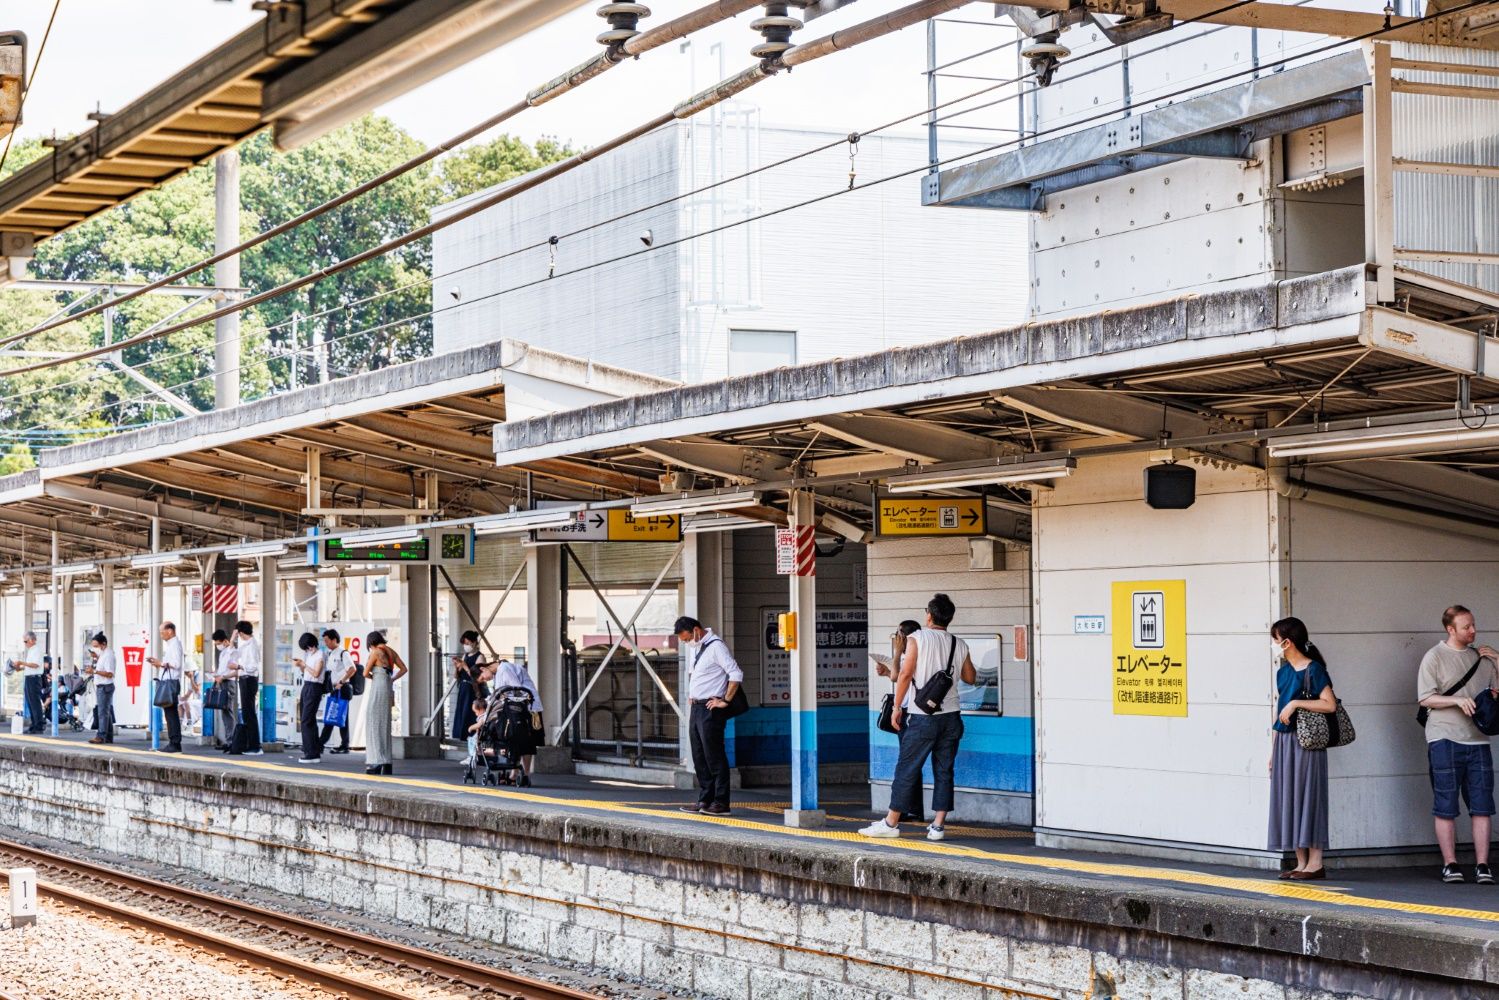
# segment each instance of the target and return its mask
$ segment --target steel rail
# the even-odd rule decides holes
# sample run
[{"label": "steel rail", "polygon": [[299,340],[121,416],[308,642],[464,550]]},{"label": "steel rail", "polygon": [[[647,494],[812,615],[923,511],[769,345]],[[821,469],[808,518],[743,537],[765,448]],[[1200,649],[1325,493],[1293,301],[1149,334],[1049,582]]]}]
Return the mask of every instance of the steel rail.
[{"label": "steel rail", "polygon": [[[213,915],[316,941],[361,956],[369,956],[412,969],[423,975],[480,990],[492,990],[529,1000],[599,1000],[599,995],[411,946],[323,924],[237,900],[171,884],[75,858],[59,858],[40,849],[0,839],[0,855],[12,855],[36,868],[101,881],[168,902],[201,906]],[[76,906],[140,925],[198,947],[355,998],[375,1000],[408,1000],[410,993],[364,981],[229,936],[180,924],[171,919],[53,882],[38,880],[38,892]]]}]

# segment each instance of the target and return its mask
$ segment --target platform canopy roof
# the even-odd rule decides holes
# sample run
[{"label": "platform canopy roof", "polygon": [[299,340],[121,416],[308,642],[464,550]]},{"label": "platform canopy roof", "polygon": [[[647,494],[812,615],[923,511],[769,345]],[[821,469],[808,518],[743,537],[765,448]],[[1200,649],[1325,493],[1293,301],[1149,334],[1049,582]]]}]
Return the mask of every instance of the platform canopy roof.
[{"label": "platform canopy roof", "polygon": [[241,405],[41,452],[38,468],[0,479],[0,569],[51,565],[50,531],[60,532],[60,564],[149,552],[151,518],[158,517],[169,549],[298,536],[327,516],[317,511],[362,509],[363,516],[341,515],[340,524],[376,527],[401,522],[396,512],[423,508],[421,518],[460,517],[502,512],[531,498],[585,500],[655,490],[654,480],[600,470],[566,460],[542,460],[505,469],[495,467],[490,430],[517,401],[545,397],[581,403],[670,387],[671,383],[504,341],[340,379]]},{"label": "platform canopy roof", "polygon": [[[696,491],[759,484],[765,505],[738,514],[784,523],[784,489],[794,486],[816,490],[821,511],[868,531],[875,485],[899,473],[991,468],[1002,462],[1174,448],[1190,460],[1262,465],[1268,438],[1318,425],[1400,420],[1414,414],[1453,416],[1454,401],[1466,390],[1474,406],[1499,404],[1499,384],[1484,373],[1479,333],[1499,316],[1499,299],[1407,271],[1399,284],[1400,310],[1367,307],[1363,267],[1022,326],[858,357],[813,363],[551,413],[495,426],[495,449],[501,469],[541,460],[564,460]],[[1499,462],[1478,450],[1354,461],[1315,460],[1291,472],[1308,483],[1499,523]],[[1028,537],[1029,487],[990,487],[991,523],[1021,541]]]},{"label": "platform canopy roof", "polygon": [[[273,127],[281,147],[297,145],[580,6],[587,0],[304,0],[268,4],[265,18],[139,96],[109,92],[107,79],[101,78],[103,112],[90,115],[96,125],[53,147],[52,151],[0,183],[0,232],[32,234],[39,242],[172,179],[265,128]],[[0,48],[0,118],[5,108],[3,52]]]}]

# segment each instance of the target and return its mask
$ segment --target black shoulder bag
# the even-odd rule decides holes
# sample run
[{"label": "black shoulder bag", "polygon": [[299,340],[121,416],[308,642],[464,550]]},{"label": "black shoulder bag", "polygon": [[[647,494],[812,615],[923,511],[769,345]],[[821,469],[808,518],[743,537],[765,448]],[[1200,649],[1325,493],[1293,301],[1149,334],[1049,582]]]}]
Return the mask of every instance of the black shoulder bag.
[{"label": "black shoulder bag", "polygon": [[[729,719],[735,718],[747,712],[749,706],[742,682],[731,699],[726,699],[726,707],[719,710],[725,713],[725,717]],[[694,670],[708,647],[717,642],[722,643],[721,639],[715,638],[712,642],[704,643],[698,650],[694,658],[692,665]]]},{"label": "black shoulder bag", "polygon": [[893,734],[899,734],[899,729],[894,725],[893,716],[895,705],[895,694],[899,670],[898,665],[892,665],[891,676],[891,691],[883,696],[881,707],[877,720],[877,728],[882,731]]},{"label": "black shoulder bag", "polygon": [[945,669],[930,676],[927,681],[916,690],[913,700],[914,707],[920,708],[926,715],[933,715],[939,712],[954,683],[953,672],[953,660],[958,639],[954,636],[950,636],[951,641]]},{"label": "black shoulder bag", "polygon": [[[1443,693],[1443,697],[1451,697],[1466,686],[1475,674],[1482,659],[1481,655],[1476,658],[1474,663],[1458,682]],[[1430,715],[1430,709],[1424,706],[1419,706],[1416,716],[1417,722],[1424,730]]]}]

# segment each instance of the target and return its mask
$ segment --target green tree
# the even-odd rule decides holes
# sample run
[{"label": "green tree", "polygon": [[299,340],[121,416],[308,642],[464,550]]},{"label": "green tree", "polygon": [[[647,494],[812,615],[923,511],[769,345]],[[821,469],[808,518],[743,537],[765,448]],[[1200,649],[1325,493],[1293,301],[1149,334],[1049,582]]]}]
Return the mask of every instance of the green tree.
[{"label": "green tree", "polygon": [[[424,239],[244,312],[241,323],[241,387],[246,399],[287,388],[292,379],[288,347],[302,352],[297,384],[316,379],[310,348],[315,331],[326,345],[332,378],[410,359],[430,353],[430,245]],[[532,146],[508,135],[462,149],[425,168],[419,168],[242,256],[241,281],[253,293],[316,271],[426,223],[437,205],[504,182],[573,153],[571,147],[547,138]],[[162,277],[211,254],[214,240],[213,169],[209,163],[41,244],[31,270],[39,279],[138,282]],[[277,152],[266,132],[241,145],[241,232],[244,237],[277,225],[417,155],[424,147],[388,119],[371,114],[287,154]],[[20,450],[67,440],[66,432],[121,428],[173,417],[179,413],[106,358],[0,379],[0,445]],[[126,350],[119,359],[203,411],[213,406],[213,325],[207,323]],[[219,303],[150,294],[103,315],[28,339],[13,350],[71,352],[137,334],[153,326],[205,314]],[[47,320],[79,295],[11,291],[0,293],[0,336],[21,332]],[[5,167],[7,176],[48,151],[37,139],[16,142]],[[213,272],[206,269],[185,283],[211,285]],[[11,357],[0,364],[8,368],[24,359]]]},{"label": "green tree", "polygon": [[12,474],[34,468],[36,464],[32,451],[26,444],[17,441],[0,459],[0,476]]}]

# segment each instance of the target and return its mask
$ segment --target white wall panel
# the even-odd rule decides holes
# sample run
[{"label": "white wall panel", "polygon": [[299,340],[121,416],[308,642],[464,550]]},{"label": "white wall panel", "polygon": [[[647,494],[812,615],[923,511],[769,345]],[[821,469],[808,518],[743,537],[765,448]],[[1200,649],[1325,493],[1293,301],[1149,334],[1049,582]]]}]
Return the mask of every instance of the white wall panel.
[{"label": "white wall panel", "polygon": [[1439,531],[1298,501],[1289,505],[1290,612],[1303,619],[1326,657],[1336,691],[1352,713],[1360,739],[1330,754],[1333,848],[1408,846],[1431,842],[1431,798],[1423,733],[1414,722],[1417,669],[1424,652],[1444,638],[1439,615],[1449,603],[1463,603],[1474,610],[1482,641],[1499,642],[1499,596],[1493,584],[1499,569],[1499,544],[1463,536],[1460,531]]},{"label": "white wall panel", "polygon": [[[1086,462],[1042,502],[1035,515],[1039,737],[1038,825],[1052,829],[1261,849],[1265,838],[1272,667],[1265,639],[1273,611],[1269,496],[1253,471],[1198,469],[1199,500],[1187,511],[1152,511],[1141,500],[1142,456],[1123,456]],[[1071,633],[1075,614],[1105,614],[1112,633],[1111,583],[1146,579],[1186,580],[1188,713],[1185,719],[1114,715],[1112,701],[1112,646],[1110,636],[1078,636]]]}]

